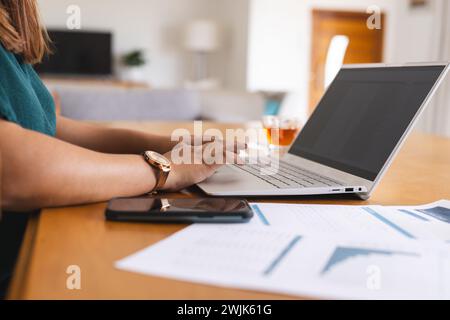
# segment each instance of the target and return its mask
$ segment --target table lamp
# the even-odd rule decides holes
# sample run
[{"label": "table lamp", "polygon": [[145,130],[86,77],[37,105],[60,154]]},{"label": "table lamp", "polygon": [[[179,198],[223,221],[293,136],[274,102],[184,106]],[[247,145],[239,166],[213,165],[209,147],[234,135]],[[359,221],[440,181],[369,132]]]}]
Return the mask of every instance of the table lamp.
[{"label": "table lamp", "polygon": [[220,46],[220,32],[218,24],[216,22],[209,20],[197,20],[188,24],[185,31],[184,44],[186,49],[193,53],[193,71],[194,73],[193,80],[198,83],[207,81],[213,79],[208,79],[208,55],[218,50]]}]

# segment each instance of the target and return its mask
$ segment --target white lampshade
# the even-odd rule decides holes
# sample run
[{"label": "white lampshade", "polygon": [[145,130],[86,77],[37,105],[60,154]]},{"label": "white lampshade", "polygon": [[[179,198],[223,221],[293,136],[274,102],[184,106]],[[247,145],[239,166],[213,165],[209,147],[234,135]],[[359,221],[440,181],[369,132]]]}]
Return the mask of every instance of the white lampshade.
[{"label": "white lampshade", "polygon": [[220,45],[220,33],[219,26],[214,21],[206,20],[199,20],[189,23],[186,29],[184,43],[185,47],[189,50],[199,52],[212,52],[218,49]]},{"label": "white lampshade", "polygon": [[337,35],[332,38],[329,46],[326,60],[325,69],[325,76],[324,87],[327,88],[332,82],[338,73],[341,68],[343,64],[349,43],[349,37],[342,35]]}]

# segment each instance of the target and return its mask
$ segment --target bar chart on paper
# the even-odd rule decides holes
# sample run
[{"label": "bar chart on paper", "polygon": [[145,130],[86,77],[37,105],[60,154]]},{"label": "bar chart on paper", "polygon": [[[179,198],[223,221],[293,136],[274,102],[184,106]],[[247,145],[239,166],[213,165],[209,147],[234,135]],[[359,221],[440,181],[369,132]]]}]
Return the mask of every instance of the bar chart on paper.
[{"label": "bar chart on paper", "polygon": [[349,246],[336,246],[324,262],[318,276],[319,282],[339,288],[345,288],[354,293],[354,297],[415,298],[441,298],[445,295],[442,290],[444,283],[448,282],[449,273],[445,270],[448,266],[448,258],[444,259],[438,254],[431,254],[425,250],[418,249],[413,246],[409,247],[412,251],[401,250],[401,246],[394,249],[386,248],[377,248]]},{"label": "bar chart on paper", "polygon": [[418,209],[417,211],[421,212],[427,215],[446,223],[450,223],[450,209],[442,206],[437,206],[435,207],[423,209]]},{"label": "bar chart on paper", "polygon": [[237,274],[241,277],[270,277],[289,254],[300,245],[302,237],[296,234],[288,233],[279,230],[250,228],[246,229],[229,226],[212,225],[208,226],[193,225],[172,236],[170,240],[164,241],[148,249],[131,256],[117,263],[118,267],[129,270],[146,273],[152,271],[162,275],[174,271],[181,278],[190,278],[195,277],[215,279],[224,279],[229,276],[235,278]]},{"label": "bar chart on paper", "polygon": [[252,204],[256,217],[251,221],[252,225],[284,228],[305,235],[332,234],[336,235],[349,234],[359,238],[386,239],[390,238],[395,241],[404,239],[423,240],[435,240],[450,243],[450,200],[441,200],[429,204],[418,206],[350,206],[283,204],[269,203]]},{"label": "bar chart on paper", "polygon": [[[437,299],[450,299],[450,253],[448,245],[449,223],[443,221],[447,216],[448,201],[441,201],[418,207],[383,207],[379,206],[363,207],[355,206],[287,205],[258,204],[254,219],[249,223],[236,225],[194,224],[158,243],[116,262],[116,267],[123,270],[205,284],[299,295],[308,295],[328,298]],[[428,210],[427,214],[420,210]]]},{"label": "bar chart on paper", "polygon": [[371,249],[356,248],[346,247],[337,247],[330,258],[326,265],[320,274],[324,275],[330,272],[335,268],[339,267],[339,265],[350,261],[351,264],[352,259],[359,259],[370,260],[371,256],[375,255],[384,256],[391,259],[393,255],[406,256],[418,256],[413,253],[399,252],[383,250]]}]

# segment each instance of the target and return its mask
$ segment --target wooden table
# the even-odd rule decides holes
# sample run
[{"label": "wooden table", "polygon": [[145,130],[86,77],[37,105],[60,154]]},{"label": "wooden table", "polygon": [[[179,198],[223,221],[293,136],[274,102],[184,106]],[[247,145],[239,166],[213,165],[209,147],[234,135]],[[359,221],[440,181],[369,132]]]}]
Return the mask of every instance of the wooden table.
[{"label": "wooden table", "polygon": [[[9,294],[9,298],[34,299],[266,299],[293,298],[282,295],[216,287],[141,275],[118,270],[113,267],[114,262],[139,250],[157,242],[182,229],[185,225],[157,225],[107,222],[104,218],[105,203],[91,205],[43,210],[41,214],[33,217],[28,227]],[[295,197],[269,200],[283,202],[300,203],[344,204],[348,205],[377,204],[390,205],[397,204],[412,205],[430,202],[444,198],[450,198],[450,139],[415,133],[408,140],[383,180],[370,200],[364,202],[348,196]],[[111,126],[122,126],[168,134],[175,128],[182,127],[192,129],[192,124],[182,123],[119,123]],[[77,265],[81,267],[82,290],[66,290],[66,270],[69,265]],[[178,196],[196,196],[200,192],[194,190]],[[238,125],[219,125],[220,129],[240,127]],[[208,123],[205,128],[215,126]]]}]

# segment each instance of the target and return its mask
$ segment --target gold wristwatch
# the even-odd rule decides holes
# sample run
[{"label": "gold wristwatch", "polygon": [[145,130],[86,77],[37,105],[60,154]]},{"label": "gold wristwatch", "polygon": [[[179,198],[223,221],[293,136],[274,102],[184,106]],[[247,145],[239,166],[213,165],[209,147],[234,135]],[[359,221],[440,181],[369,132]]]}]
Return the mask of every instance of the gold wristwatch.
[{"label": "gold wristwatch", "polygon": [[154,193],[164,187],[170,172],[171,168],[171,164],[169,160],[161,154],[151,151],[145,151],[143,154],[145,161],[157,172],[156,177],[157,182],[153,190],[150,191],[150,193]]}]

